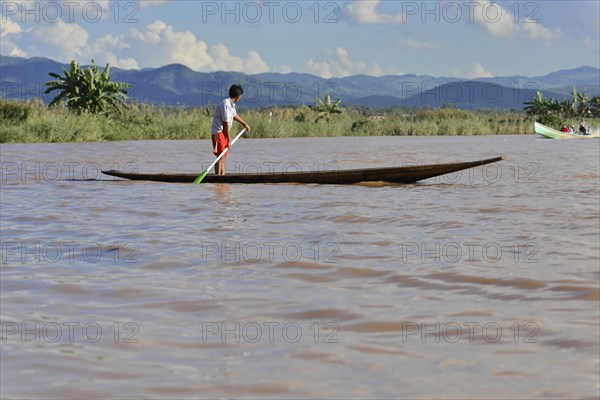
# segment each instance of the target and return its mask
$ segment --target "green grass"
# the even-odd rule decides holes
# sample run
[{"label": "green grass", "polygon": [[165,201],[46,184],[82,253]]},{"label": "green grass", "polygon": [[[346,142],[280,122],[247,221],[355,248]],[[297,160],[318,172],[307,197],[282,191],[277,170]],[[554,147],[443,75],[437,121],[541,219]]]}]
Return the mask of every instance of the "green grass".
[{"label": "green grass", "polygon": [[[394,109],[368,111],[350,108],[344,109],[342,114],[333,115],[329,121],[323,120],[316,122],[318,114],[307,106],[297,107],[284,107],[261,109],[240,109],[240,114],[252,128],[247,137],[256,138],[312,137],[333,136],[374,136],[387,135],[410,136],[461,135],[533,134],[533,120],[522,112],[486,111],[469,111],[451,108],[416,110]],[[121,115],[103,115],[77,114],[62,108],[48,109],[38,101],[23,103],[0,100],[0,143],[77,142],[115,141],[124,140],[209,139],[213,110],[205,107],[164,107],[145,104],[134,104]],[[598,125],[599,121],[589,120],[590,127]],[[240,131],[236,125],[235,132]]]}]

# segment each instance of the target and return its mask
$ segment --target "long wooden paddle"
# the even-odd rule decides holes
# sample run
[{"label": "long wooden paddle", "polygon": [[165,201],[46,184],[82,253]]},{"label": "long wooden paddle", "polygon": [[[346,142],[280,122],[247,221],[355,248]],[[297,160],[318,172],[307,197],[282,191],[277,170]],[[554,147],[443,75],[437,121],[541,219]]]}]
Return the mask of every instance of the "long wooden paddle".
[{"label": "long wooden paddle", "polygon": [[[202,181],[205,177],[214,167],[219,160],[228,152],[229,148],[225,148],[225,149],[208,168],[194,181],[194,184],[198,184],[202,182]],[[231,146],[245,133],[246,129],[244,129],[231,141],[230,146]]]}]

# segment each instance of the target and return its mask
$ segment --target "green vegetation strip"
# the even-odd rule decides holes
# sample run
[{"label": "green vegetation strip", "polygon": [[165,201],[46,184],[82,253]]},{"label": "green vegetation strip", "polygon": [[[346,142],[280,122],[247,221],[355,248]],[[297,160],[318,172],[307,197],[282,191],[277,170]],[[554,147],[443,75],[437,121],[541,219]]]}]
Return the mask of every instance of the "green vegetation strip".
[{"label": "green vegetation strip", "polygon": [[[347,108],[333,118],[321,118],[318,111],[306,106],[269,108],[257,110],[240,108],[240,112],[253,129],[246,137],[253,138],[318,137],[327,136],[377,136],[386,135],[409,136],[464,135],[534,134],[534,118],[520,111],[468,111],[448,107],[436,109],[408,110],[399,108],[375,111]],[[0,100],[0,143],[81,142],[132,140],[156,140],[209,139],[213,112],[212,107],[170,107],[133,103],[120,114],[114,113],[106,114],[76,113],[60,106],[49,109],[39,101],[20,102]],[[588,126],[598,126],[600,119],[588,120]]]}]

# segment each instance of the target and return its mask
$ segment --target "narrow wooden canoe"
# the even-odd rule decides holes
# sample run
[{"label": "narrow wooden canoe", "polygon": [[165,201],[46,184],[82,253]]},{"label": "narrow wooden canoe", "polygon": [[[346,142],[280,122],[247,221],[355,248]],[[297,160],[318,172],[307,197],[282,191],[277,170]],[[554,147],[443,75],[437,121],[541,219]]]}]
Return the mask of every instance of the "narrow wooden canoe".
[{"label": "narrow wooden canoe", "polygon": [[547,138],[558,139],[564,139],[587,138],[599,138],[600,136],[599,134],[593,134],[595,135],[590,134],[586,135],[575,133],[571,133],[559,131],[539,123],[535,121],[535,132]]},{"label": "narrow wooden canoe", "polygon": [[[426,179],[500,161],[506,158],[503,156],[478,161],[423,165],[413,165],[400,167],[361,169],[330,171],[319,171],[251,174],[234,174],[220,175],[210,174],[205,177],[202,183],[244,183],[248,184],[267,183],[293,183],[316,184],[354,184],[362,182],[373,182],[412,183]],[[107,175],[132,180],[180,183],[193,183],[199,174],[148,174],[123,172],[111,170],[102,172]]]}]

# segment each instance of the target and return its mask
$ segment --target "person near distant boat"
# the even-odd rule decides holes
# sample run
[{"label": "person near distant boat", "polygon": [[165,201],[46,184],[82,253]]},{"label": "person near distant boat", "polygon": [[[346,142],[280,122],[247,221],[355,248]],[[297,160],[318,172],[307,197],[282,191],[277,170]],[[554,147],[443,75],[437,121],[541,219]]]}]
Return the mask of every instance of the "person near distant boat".
[{"label": "person near distant boat", "polygon": [[563,124],[561,129],[560,130],[561,132],[570,134],[589,135],[589,129],[586,123],[583,119],[581,122],[580,120],[579,130],[575,132],[575,129],[573,125]]},{"label": "person near distant boat", "polygon": [[583,120],[581,121],[580,122],[579,133],[583,135],[587,135],[588,133],[588,129],[585,121]]},{"label": "person near distant boat", "polygon": [[[247,132],[250,131],[250,127],[237,113],[235,106],[240,100],[243,94],[243,89],[241,85],[235,84],[230,87],[228,98],[224,99],[222,103],[215,108],[212,125],[211,133],[211,137],[213,145],[213,154],[218,157],[223,152],[230,147],[230,133],[234,120],[243,125]],[[215,173],[218,175],[225,175],[226,158],[228,151],[217,163],[215,167]]]}]

